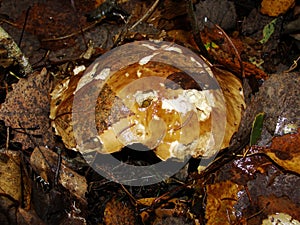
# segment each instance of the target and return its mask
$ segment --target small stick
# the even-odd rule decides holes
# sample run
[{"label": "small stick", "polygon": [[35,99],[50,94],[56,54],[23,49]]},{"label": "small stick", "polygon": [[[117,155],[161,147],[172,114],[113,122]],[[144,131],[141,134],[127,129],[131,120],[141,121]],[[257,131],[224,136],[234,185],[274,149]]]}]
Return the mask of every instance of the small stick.
[{"label": "small stick", "polygon": [[135,23],[129,28],[129,30],[133,30],[138,24],[146,20],[153,12],[157,6],[159,2],[159,0],[156,0],[146,13]]},{"label": "small stick", "polygon": [[63,40],[69,38],[70,38],[79,34],[81,34],[89,29],[93,27],[98,23],[99,23],[99,20],[98,20],[93,23],[85,27],[80,30],[64,36],[49,38],[42,39],[41,41],[45,42],[48,41],[54,41]]},{"label": "small stick", "polygon": [[21,51],[17,44],[15,42],[9,34],[0,26],[0,42],[5,48],[8,52],[8,56],[15,59],[21,67],[21,69],[25,76],[32,72],[32,68],[28,60]]},{"label": "small stick", "polygon": [[56,171],[55,172],[54,185],[57,186],[58,184],[60,173],[60,169],[62,161],[61,151],[63,151],[59,148],[58,147],[57,152],[58,156],[57,163]]},{"label": "small stick", "polygon": [[21,44],[24,34],[28,18],[31,7],[29,7],[26,12],[25,20],[23,26],[19,41],[18,45],[21,46]]},{"label": "small stick", "polygon": [[293,63],[288,70],[284,71],[284,73],[288,73],[294,70],[298,65],[298,61],[300,60],[300,55],[296,60],[295,59]]},{"label": "small stick", "polygon": [[230,45],[232,46],[237,57],[240,65],[242,79],[243,78],[245,77],[244,70],[244,66],[239,53],[238,52],[235,46],[230,38],[222,28],[216,24],[214,24],[215,27],[223,33],[223,34],[229,42]]}]

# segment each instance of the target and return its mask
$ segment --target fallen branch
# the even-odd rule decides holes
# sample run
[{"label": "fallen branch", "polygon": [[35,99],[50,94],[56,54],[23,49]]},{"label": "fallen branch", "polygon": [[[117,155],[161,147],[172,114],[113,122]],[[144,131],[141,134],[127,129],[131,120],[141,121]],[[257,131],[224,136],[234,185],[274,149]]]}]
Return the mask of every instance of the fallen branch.
[{"label": "fallen branch", "polygon": [[20,66],[21,67],[21,71],[25,76],[32,72],[32,68],[28,60],[21,51],[20,49],[11,36],[0,26],[0,42],[8,52],[8,58],[12,58],[15,59]]}]

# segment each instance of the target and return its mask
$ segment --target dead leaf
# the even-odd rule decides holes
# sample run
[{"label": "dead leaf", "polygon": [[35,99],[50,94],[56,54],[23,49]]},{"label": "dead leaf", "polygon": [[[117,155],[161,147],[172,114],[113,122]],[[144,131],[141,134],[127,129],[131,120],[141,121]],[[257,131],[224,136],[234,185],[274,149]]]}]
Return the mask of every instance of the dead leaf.
[{"label": "dead leaf", "polygon": [[178,198],[175,198],[171,199],[167,202],[161,205],[157,208],[155,209],[155,213],[156,217],[162,218],[166,217],[179,216],[183,216],[187,214],[188,209],[187,205],[185,201],[182,201]]},{"label": "dead leaf", "polygon": [[104,221],[106,225],[114,225],[118,224],[127,225],[134,225],[135,223],[135,218],[133,210],[122,202],[116,199],[117,198],[112,198],[106,205],[104,213]]},{"label": "dead leaf", "polygon": [[244,100],[242,83],[236,76],[231,73],[227,71],[216,68],[211,68],[222,90],[225,99],[226,105],[226,117],[227,121],[226,126],[225,135],[223,140],[222,149],[228,147],[232,136],[238,129],[241,120],[242,114],[246,106]]},{"label": "dead leaf", "polygon": [[299,204],[296,204],[287,197],[285,196],[277,197],[273,195],[267,196],[262,195],[258,197],[258,204],[262,210],[264,207],[264,213],[267,214],[284,213],[289,215],[295,219],[300,219],[299,217],[300,215],[299,211],[300,209]]},{"label": "dead leaf", "polygon": [[141,205],[148,206],[148,207],[151,206],[156,199],[157,198],[151,197],[150,198],[146,198],[138,199],[136,202],[136,203]]},{"label": "dead leaf", "polygon": [[300,139],[300,128],[298,128],[298,132],[295,134],[288,134],[281,136],[272,138],[272,144],[270,148],[264,148],[263,150],[265,154],[266,154],[279,165],[285,169],[289,171],[292,171],[297,173],[300,174],[300,151],[299,147]]},{"label": "dead leaf", "polygon": [[188,221],[187,219],[180,217],[176,217],[172,216],[170,217],[160,218],[156,218],[154,222],[153,221],[153,225],[194,225],[195,223],[191,221]]},{"label": "dead leaf", "polygon": [[46,225],[46,223],[39,218],[35,211],[31,209],[32,210],[26,210],[22,208],[18,208],[17,217],[18,224],[27,225],[33,224]]},{"label": "dead leaf", "polygon": [[295,0],[263,0],[261,4],[261,13],[266,14],[270,16],[274,16],[274,17],[285,13],[291,8],[295,5]]},{"label": "dead leaf", "polygon": [[214,225],[221,224],[219,225],[233,224],[234,221],[237,221],[234,206],[238,200],[238,192],[242,190],[243,187],[228,180],[226,181],[209,185],[207,185],[207,204],[206,208],[205,217],[208,221],[207,220],[207,225],[213,224]]},{"label": "dead leaf", "polygon": [[0,160],[0,195],[3,194],[10,196],[10,197],[19,202],[21,201],[21,194],[22,196],[21,187],[21,178],[20,159],[20,155],[17,153],[9,152],[6,154],[1,153]]},{"label": "dead leaf", "polygon": [[[227,40],[225,38],[223,33],[216,28],[205,28],[201,33],[201,37],[206,46],[212,45],[208,50],[209,54],[220,64],[224,66],[229,69],[236,74],[241,74],[241,67],[240,62],[233,48],[234,45],[239,55],[246,52],[250,52],[246,55],[250,57],[252,56],[256,58],[259,57],[255,55],[258,51],[253,50],[253,48],[238,37],[234,37],[230,38],[232,44]],[[261,69],[247,60],[242,60],[244,73],[245,77],[249,77],[253,76],[259,79],[267,79],[268,75]],[[214,46],[213,43],[223,43],[216,46]]]},{"label": "dead leaf", "polygon": [[49,107],[50,103],[48,98],[50,85],[46,69],[44,69],[40,72],[36,72],[32,74],[27,78],[21,78],[18,83],[12,85],[13,90],[8,93],[5,103],[2,104],[0,114],[0,119],[5,121],[5,125],[12,128],[13,137],[12,141],[22,143],[22,149],[33,148],[38,145],[45,146],[54,146],[54,136],[50,125],[49,114]]},{"label": "dead leaf", "polygon": [[293,225],[300,225],[300,222],[297,220],[293,218],[289,215],[284,213],[274,213],[276,214],[268,215],[268,219],[265,219],[262,224],[263,225],[273,225],[274,223],[276,224]]},{"label": "dead leaf", "polygon": [[[49,149],[44,147],[35,148],[35,149],[31,155],[30,159],[30,163],[37,173],[39,173],[41,177],[45,180],[49,182],[54,182],[55,173],[56,171],[56,167],[58,160],[58,155]],[[66,166],[66,161],[62,160],[59,171],[59,175],[58,182],[65,188],[73,195],[82,202],[86,203],[85,193],[87,192],[87,182],[85,178],[77,173]]]}]

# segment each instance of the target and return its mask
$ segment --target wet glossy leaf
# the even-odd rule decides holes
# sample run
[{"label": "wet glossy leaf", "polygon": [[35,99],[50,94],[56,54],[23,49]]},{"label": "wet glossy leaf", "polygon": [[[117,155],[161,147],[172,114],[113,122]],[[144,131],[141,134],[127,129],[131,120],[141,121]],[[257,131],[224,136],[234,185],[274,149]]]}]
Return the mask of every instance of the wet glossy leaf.
[{"label": "wet glossy leaf", "polygon": [[259,139],[260,138],[263,126],[264,115],[265,115],[264,113],[260,113],[258,114],[257,114],[253,122],[252,127],[250,138],[250,146],[256,144]]},{"label": "wet glossy leaf", "polygon": [[294,134],[288,134],[281,136],[272,138],[272,143],[270,148],[266,148],[264,151],[267,155],[279,165],[285,169],[300,174],[300,151],[299,147],[300,139],[300,128],[298,128],[298,133]]}]

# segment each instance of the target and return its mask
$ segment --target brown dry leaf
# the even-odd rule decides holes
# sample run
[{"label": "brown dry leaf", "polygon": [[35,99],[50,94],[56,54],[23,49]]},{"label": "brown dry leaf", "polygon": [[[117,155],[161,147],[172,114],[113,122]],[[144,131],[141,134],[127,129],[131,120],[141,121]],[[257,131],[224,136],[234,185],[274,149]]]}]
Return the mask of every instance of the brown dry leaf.
[{"label": "brown dry leaf", "polygon": [[270,225],[277,224],[294,225],[300,225],[300,222],[297,220],[293,218],[289,215],[284,213],[280,213],[276,212],[275,214],[269,215],[268,214],[268,219],[264,219],[262,223],[262,225]]},{"label": "brown dry leaf", "polygon": [[112,198],[106,205],[104,213],[104,221],[106,225],[114,225],[118,224],[127,225],[134,225],[135,223],[135,218],[134,211],[123,203],[115,198]]},{"label": "brown dry leaf", "polygon": [[225,135],[223,140],[222,149],[228,147],[232,136],[238,129],[241,119],[243,111],[246,107],[243,94],[243,89],[241,81],[237,77],[231,73],[227,71],[216,68],[211,68],[222,90],[225,100],[227,109],[226,114],[227,121],[226,126]]},{"label": "brown dry leaf", "polygon": [[35,211],[31,209],[32,210],[26,210],[22,208],[18,208],[17,217],[18,224],[27,225],[33,224],[46,225],[46,223],[39,218]]},{"label": "brown dry leaf", "polygon": [[70,149],[74,149],[76,145],[76,141],[73,133],[73,129],[70,125],[72,121],[72,105],[74,97],[73,94],[76,89],[78,83],[83,74],[83,73],[78,74],[78,75],[66,78],[57,85],[51,93],[50,116],[49,116],[52,121],[52,125],[55,129],[56,134],[61,136],[64,143],[66,147]]},{"label": "brown dry leaf", "polygon": [[15,200],[19,202],[21,199],[21,180],[20,159],[20,154],[13,152],[9,151],[5,154],[1,153],[0,158],[0,194],[4,194],[9,196],[13,198]]},{"label": "brown dry leaf", "polygon": [[295,134],[287,134],[282,136],[274,137],[272,140],[272,144],[270,148],[264,148],[263,150],[265,154],[266,154],[279,165],[285,169],[300,174],[300,151],[299,147],[300,139],[300,128],[298,128],[298,132]]},{"label": "brown dry leaf", "polygon": [[[238,37],[230,37],[231,43],[227,40],[222,32],[216,28],[205,28],[201,33],[201,37],[203,41],[206,45],[214,43],[223,43],[213,47],[213,46],[208,48],[209,53],[219,64],[223,65],[231,71],[237,74],[241,74],[241,67],[240,62],[233,48],[233,45],[239,54],[245,54],[245,52],[248,52],[247,57],[255,56],[255,58],[260,58],[253,53],[258,53],[253,48]],[[255,65],[245,60],[244,62],[242,59],[244,73],[245,77],[255,76],[258,79],[267,79],[268,75],[262,70]]]},{"label": "brown dry leaf", "polygon": [[139,199],[135,202],[138,204],[140,204],[146,206],[151,206],[156,199],[157,198],[151,197],[149,198],[145,198]]},{"label": "brown dry leaf", "polygon": [[258,197],[258,204],[261,208],[265,208],[264,213],[271,215],[269,214],[281,213],[285,213],[291,216],[295,219],[300,219],[300,208],[299,204],[296,204],[287,197],[285,196],[277,197],[273,195],[267,196],[262,195]]},{"label": "brown dry leaf", "polygon": [[[172,217],[156,218],[152,225],[194,225],[195,223],[186,219],[182,217],[178,217],[170,216]],[[197,224],[196,222],[196,225],[199,225],[199,223]]]},{"label": "brown dry leaf", "polygon": [[184,30],[183,30],[177,29],[179,30],[173,30],[167,31],[167,35],[170,39],[178,41],[180,43],[184,44],[184,46],[189,48],[192,49],[198,49],[198,47],[194,40],[193,34],[191,32]]},{"label": "brown dry leaf", "polygon": [[18,83],[12,85],[13,90],[8,93],[5,103],[2,104],[0,114],[0,119],[5,121],[5,125],[13,128],[12,131],[13,137],[12,141],[22,143],[22,149],[33,148],[38,145],[45,146],[43,145],[54,146],[54,137],[48,116],[49,114],[49,91],[50,85],[46,69],[44,69],[40,72],[36,72],[32,74],[27,78],[20,78]]},{"label": "brown dry leaf", "polygon": [[167,202],[163,204],[159,207],[155,209],[155,213],[156,217],[162,218],[176,216],[184,216],[188,212],[188,208],[186,202],[184,201],[182,201],[178,198],[174,198],[172,199],[171,199]]},{"label": "brown dry leaf", "polygon": [[295,5],[295,0],[263,0],[261,4],[261,13],[276,17],[277,16],[285,13],[291,8]]},{"label": "brown dry leaf", "polygon": [[227,180],[227,181],[209,185],[207,185],[207,204],[206,208],[205,217],[208,221],[207,220],[207,225],[228,225],[233,224],[237,219],[235,215],[235,211],[234,206],[238,200],[238,192],[242,190],[242,186],[239,185]]},{"label": "brown dry leaf", "polygon": [[[30,161],[31,166],[38,172],[43,179],[49,182],[53,182],[54,180],[56,167],[58,160],[58,155],[47,148],[43,147],[39,147],[34,149],[33,153],[31,154]],[[58,182],[65,188],[73,195],[83,203],[86,203],[85,193],[87,192],[87,182],[85,178],[66,166],[66,161],[62,160],[59,171],[59,175]]]}]

